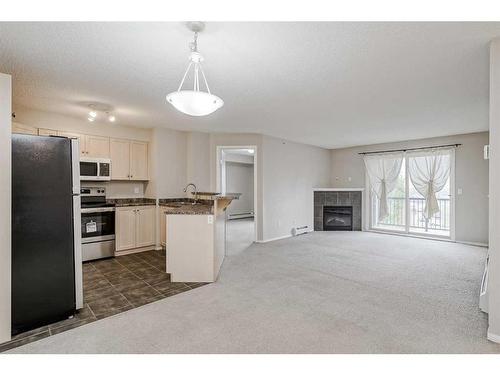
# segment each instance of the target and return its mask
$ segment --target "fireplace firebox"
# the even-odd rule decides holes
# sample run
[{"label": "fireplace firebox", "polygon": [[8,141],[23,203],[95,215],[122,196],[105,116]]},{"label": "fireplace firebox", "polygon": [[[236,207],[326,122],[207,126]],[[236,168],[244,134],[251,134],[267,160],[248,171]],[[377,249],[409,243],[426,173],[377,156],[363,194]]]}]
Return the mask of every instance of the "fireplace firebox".
[{"label": "fireplace firebox", "polygon": [[323,206],[323,231],[353,231],[353,206]]}]

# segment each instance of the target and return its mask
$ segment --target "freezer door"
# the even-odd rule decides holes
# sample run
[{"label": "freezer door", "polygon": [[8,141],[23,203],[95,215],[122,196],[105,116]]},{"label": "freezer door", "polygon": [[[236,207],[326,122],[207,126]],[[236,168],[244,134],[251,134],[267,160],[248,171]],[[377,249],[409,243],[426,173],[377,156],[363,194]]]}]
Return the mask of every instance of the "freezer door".
[{"label": "freezer door", "polygon": [[72,167],[72,148],[70,139],[58,137],[43,137],[13,134],[12,139],[12,330],[14,334],[66,318],[75,312],[75,276],[74,205]]}]

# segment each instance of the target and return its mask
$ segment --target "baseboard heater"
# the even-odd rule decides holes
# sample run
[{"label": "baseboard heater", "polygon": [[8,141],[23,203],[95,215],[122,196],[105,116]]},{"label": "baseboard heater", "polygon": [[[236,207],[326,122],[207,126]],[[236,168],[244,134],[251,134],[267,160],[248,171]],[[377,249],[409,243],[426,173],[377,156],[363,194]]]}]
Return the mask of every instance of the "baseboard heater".
[{"label": "baseboard heater", "polygon": [[229,220],[236,219],[248,218],[252,218],[254,217],[254,213],[251,211],[247,212],[245,212],[228,214],[228,218]]},{"label": "baseboard heater", "polygon": [[307,226],[303,226],[297,227],[292,228],[292,234],[293,236],[297,236],[303,234],[305,234],[309,232],[309,226],[305,225]]}]

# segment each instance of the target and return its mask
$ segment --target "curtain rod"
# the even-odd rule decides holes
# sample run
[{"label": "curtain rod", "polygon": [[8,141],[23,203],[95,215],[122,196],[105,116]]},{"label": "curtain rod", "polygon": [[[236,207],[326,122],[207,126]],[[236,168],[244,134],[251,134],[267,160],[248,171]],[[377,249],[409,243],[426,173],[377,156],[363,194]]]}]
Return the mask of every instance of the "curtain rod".
[{"label": "curtain rod", "polygon": [[463,144],[456,143],[458,144],[453,144],[434,146],[421,147],[402,149],[390,150],[380,151],[362,152],[358,153],[359,155],[376,154],[381,153],[402,152],[418,150],[433,149],[439,148],[454,147],[458,147],[462,145]]}]

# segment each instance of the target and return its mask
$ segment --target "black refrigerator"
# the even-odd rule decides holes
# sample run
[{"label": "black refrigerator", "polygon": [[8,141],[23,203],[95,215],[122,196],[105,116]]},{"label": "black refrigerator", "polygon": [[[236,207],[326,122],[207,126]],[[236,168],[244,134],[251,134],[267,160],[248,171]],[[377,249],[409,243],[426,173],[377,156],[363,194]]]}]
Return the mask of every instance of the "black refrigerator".
[{"label": "black refrigerator", "polygon": [[83,305],[82,280],[79,181],[79,141],[61,137],[50,137],[12,134],[12,331],[13,335],[70,317]]}]

